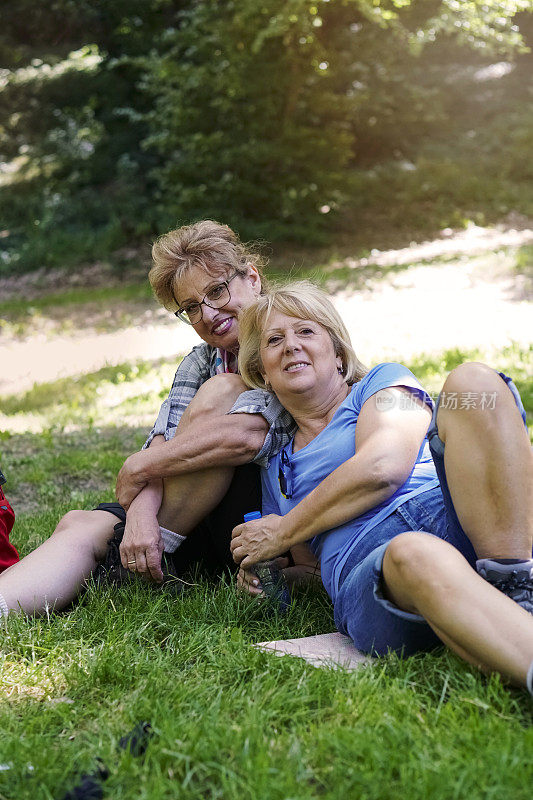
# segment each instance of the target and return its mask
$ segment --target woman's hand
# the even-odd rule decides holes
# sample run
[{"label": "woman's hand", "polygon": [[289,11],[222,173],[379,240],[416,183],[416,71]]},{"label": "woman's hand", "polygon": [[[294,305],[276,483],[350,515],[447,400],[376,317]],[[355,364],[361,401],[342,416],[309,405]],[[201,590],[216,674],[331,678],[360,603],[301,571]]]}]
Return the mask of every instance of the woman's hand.
[{"label": "woman's hand", "polygon": [[146,485],[149,482],[141,475],[140,470],[143,459],[143,451],[134,453],[127,458],[118,474],[115,491],[116,496],[119,502],[127,512],[132,502],[139,493]]},{"label": "woman's hand", "polygon": [[[246,570],[241,567],[237,574],[237,587],[240,591],[249,593],[252,597],[265,597],[260,581],[253,569]],[[290,562],[287,557],[283,556],[273,559],[278,569],[282,570],[285,577],[287,578],[289,585],[293,585],[294,581],[287,574],[296,568],[288,566]]]},{"label": "woman's hand", "polygon": [[157,518],[152,514],[146,514],[128,513],[126,520],[125,532],[120,547],[121,564],[124,568],[138,573],[143,577],[158,583],[163,582],[163,574],[161,568],[161,560],[164,547]]},{"label": "woman's hand", "polygon": [[237,526],[233,530],[232,535],[231,550],[234,561],[246,571],[258,562],[271,559],[287,550],[290,545],[285,538],[285,532],[283,524],[284,517],[271,514],[256,520],[252,520]]},{"label": "woman's hand", "polygon": [[[281,570],[290,589],[298,585],[315,580],[320,581],[320,564],[306,544],[300,544],[291,548],[291,553],[293,565],[290,566],[291,560],[285,556],[281,556],[274,559],[277,567]],[[237,575],[237,586],[240,591],[246,592],[255,598],[264,596],[260,581],[252,568],[246,570],[241,567]]]},{"label": "woman's hand", "polygon": [[237,586],[238,590],[249,594],[253,597],[258,597],[263,595],[263,591],[259,579],[253,570],[245,570],[240,568],[237,574]]}]

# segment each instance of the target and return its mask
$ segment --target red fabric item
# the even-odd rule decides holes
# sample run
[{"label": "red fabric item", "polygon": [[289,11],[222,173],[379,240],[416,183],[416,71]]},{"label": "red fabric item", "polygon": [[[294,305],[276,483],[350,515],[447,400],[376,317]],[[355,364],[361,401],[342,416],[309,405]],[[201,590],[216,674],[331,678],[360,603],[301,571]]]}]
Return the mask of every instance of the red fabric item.
[{"label": "red fabric item", "polygon": [[16,549],[9,541],[9,535],[13,527],[15,515],[0,486],[0,572],[1,572],[19,560],[19,556]]}]

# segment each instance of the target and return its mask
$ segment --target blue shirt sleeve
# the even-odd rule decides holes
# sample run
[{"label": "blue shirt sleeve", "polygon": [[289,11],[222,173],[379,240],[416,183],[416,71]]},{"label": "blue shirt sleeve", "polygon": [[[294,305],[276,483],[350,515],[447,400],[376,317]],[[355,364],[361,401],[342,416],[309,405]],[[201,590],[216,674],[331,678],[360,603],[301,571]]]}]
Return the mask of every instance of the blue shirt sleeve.
[{"label": "blue shirt sleeve", "polygon": [[[375,394],[383,389],[393,387],[401,387],[410,390],[433,410],[433,402],[430,396],[423,388],[417,379],[409,369],[400,363],[389,362],[380,364],[370,370],[356,386],[353,398],[355,408],[358,414],[364,403]],[[387,409],[387,399],[383,400],[383,410]]]}]

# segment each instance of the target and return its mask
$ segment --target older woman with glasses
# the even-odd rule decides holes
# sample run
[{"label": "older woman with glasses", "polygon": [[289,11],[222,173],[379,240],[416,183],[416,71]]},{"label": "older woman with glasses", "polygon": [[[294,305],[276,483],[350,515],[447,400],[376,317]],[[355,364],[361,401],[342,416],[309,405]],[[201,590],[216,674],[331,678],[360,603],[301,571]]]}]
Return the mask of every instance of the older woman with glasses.
[{"label": "older woman with glasses", "polygon": [[377,655],[396,650],[406,655],[445,643],[464,659],[488,671],[497,671],[533,692],[533,462],[522,403],[511,380],[481,364],[464,364],[450,373],[432,419],[432,400],[409,370],[400,364],[383,363],[368,371],[355,356],[345,327],[328,298],[314,286],[300,283],[279,289],[249,305],[241,317],[240,373],[249,386],[273,391],[298,424],[295,435],[262,472],[263,518],[235,527],[231,551],[244,570],[306,540],[321,563],[322,580],[333,602],[336,625],[362,650]]},{"label": "older woman with glasses", "polygon": [[[229,227],[210,221],[204,221],[169,232],[154,243],[150,281],[159,302],[193,327],[202,341],[179,364],[169,396],[165,400],[143,450],[128,457],[116,481],[118,503],[102,503],[93,511],[71,511],[63,517],[52,536],[33,552],[0,576],[0,615],[16,609],[31,613],[49,607],[62,608],[74,598],[86,578],[105,557],[111,540],[110,553],[116,552],[119,541],[122,569],[160,583],[163,579],[162,556],[165,551],[170,574],[180,576],[192,563],[201,562],[214,574],[235,567],[229,548],[232,528],[251,510],[260,505],[259,471],[252,459],[260,464],[288,440],[293,421],[277,401],[261,404],[242,413],[228,414],[238,396],[246,389],[237,373],[239,312],[259,296],[263,288],[259,257],[245,247]],[[306,572],[310,554],[305,548],[295,555],[303,566],[289,568],[291,578]],[[316,564],[311,556],[310,569]]]}]

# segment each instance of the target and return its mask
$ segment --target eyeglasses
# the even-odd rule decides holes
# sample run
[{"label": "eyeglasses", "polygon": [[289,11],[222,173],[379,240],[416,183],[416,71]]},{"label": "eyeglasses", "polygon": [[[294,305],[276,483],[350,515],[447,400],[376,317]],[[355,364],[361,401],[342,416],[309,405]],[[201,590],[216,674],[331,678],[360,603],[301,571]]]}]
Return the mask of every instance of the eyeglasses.
[{"label": "eyeglasses", "polygon": [[208,291],[200,302],[191,302],[174,312],[175,316],[188,324],[192,325],[198,323],[202,318],[202,304],[215,309],[224,307],[230,302],[231,298],[229,287],[229,283],[238,275],[243,275],[237,271],[225,281],[215,285]]},{"label": "eyeglasses", "polygon": [[285,450],[281,450],[281,454],[280,465],[278,473],[278,478],[281,491],[285,498],[288,499],[292,498],[293,494],[293,478],[291,462],[289,457]]}]

